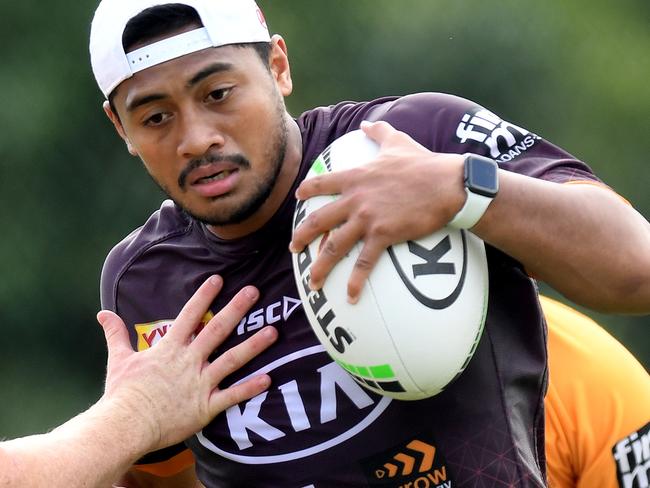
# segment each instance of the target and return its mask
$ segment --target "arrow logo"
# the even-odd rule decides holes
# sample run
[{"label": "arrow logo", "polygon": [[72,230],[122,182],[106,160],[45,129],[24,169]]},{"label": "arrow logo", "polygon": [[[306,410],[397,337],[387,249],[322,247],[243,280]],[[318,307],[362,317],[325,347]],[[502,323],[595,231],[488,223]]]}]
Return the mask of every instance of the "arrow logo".
[{"label": "arrow logo", "polygon": [[418,469],[418,473],[423,473],[428,471],[432,468],[436,450],[434,446],[418,440],[413,440],[406,446],[410,451],[397,453],[393,458],[399,465],[388,462],[383,465],[389,478],[392,478],[399,474],[403,476],[407,476],[411,474],[416,465],[416,461],[421,457]]}]

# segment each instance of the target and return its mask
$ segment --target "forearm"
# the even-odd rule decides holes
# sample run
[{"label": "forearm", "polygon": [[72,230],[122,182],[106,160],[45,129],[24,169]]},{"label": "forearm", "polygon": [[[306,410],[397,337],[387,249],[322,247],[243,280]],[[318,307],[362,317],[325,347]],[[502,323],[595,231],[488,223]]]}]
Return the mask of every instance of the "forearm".
[{"label": "forearm", "polygon": [[650,224],[619,197],[609,190],[592,185],[561,185],[501,171],[499,194],[473,231],[487,242],[522,262],[530,274],[547,283],[575,302],[605,312],[650,313]]},{"label": "forearm", "polygon": [[108,487],[118,478],[148,449],[148,432],[139,432],[128,412],[117,405],[101,401],[88,410],[49,433],[8,441],[0,444],[0,488],[39,487],[55,488],[60,487],[72,488],[77,487]]}]

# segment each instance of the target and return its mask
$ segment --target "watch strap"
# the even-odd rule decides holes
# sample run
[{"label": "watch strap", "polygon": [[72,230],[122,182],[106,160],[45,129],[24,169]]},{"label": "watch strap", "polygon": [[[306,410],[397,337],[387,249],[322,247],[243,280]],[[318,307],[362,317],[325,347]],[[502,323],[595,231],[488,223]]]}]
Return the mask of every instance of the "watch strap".
[{"label": "watch strap", "polygon": [[471,192],[468,188],[465,188],[467,198],[462,208],[447,225],[459,229],[469,229],[475,226],[484,214],[494,198]]}]

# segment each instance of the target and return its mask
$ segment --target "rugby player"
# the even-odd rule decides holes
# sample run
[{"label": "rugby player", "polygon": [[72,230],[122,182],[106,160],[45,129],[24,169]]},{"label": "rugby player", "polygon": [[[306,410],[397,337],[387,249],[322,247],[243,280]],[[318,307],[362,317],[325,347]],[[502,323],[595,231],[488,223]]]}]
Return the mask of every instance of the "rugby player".
[{"label": "rugby player", "polygon": [[[186,445],[193,452],[198,477],[206,487],[403,486],[418,484],[473,486],[484,484],[529,487],[545,486],[543,406],[547,364],[544,322],[531,273],[577,303],[606,311],[647,312],[650,308],[650,224],[594,175],[586,164],[533,133],[466,99],[438,93],[424,93],[316,108],[294,118],[286,111],[284,100],[293,90],[286,43],[279,35],[270,36],[263,15],[252,0],[191,0],[161,5],[155,0],[102,0],[92,21],[90,49],[93,72],[106,101],[103,108],[132,155],[138,156],[153,179],[170,197],[146,223],[111,250],[102,273],[102,304],[124,318],[134,346],[146,350],[162,335],[169,320],[208,273],[223,274],[226,287],[209,308],[216,312],[244,285],[253,284],[261,291],[258,306],[215,353],[239,343],[266,323],[278,327],[278,343],[229,377],[225,387],[264,371],[272,377],[274,388],[230,408],[182,445],[146,455],[125,480],[156,486],[186,486],[195,475],[191,467],[165,478],[154,473],[159,463],[183,465]],[[484,335],[467,369],[447,390],[432,398],[415,402],[395,402],[362,389],[328,357],[316,339],[298,303],[289,250],[298,253],[319,234],[336,228],[311,266],[311,300],[326,300],[319,288],[332,266],[360,239],[364,244],[346,291],[355,303],[376,260],[389,245],[426,235],[446,225],[471,230],[486,242],[490,280],[489,304]],[[312,162],[335,138],[360,127],[381,146],[378,158],[361,168],[302,181]],[[295,198],[306,199],[319,194],[336,194],[340,197],[291,229]],[[427,459],[386,472],[382,467],[392,459]]]}]

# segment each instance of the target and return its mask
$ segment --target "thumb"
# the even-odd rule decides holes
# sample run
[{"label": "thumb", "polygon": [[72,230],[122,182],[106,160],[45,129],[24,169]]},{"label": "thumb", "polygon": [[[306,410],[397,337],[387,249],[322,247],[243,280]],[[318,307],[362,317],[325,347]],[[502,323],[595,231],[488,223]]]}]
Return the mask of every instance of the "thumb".
[{"label": "thumb", "polygon": [[372,122],[368,121],[362,121],[360,125],[360,129],[370,138],[376,142],[381,145],[388,137],[397,130],[387,122],[383,121]]},{"label": "thumb", "polygon": [[125,355],[125,354],[134,353],[129,341],[129,336],[125,325],[121,318],[111,311],[104,310],[97,313],[97,319],[103,329],[108,350],[109,358]]}]

